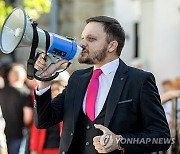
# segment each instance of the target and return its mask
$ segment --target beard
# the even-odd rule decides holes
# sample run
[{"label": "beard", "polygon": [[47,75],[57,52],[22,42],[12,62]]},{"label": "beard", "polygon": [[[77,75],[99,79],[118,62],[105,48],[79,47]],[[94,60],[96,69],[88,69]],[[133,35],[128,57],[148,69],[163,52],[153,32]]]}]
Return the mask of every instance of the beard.
[{"label": "beard", "polygon": [[[107,54],[107,49],[108,45],[106,45],[103,49],[98,51],[91,57],[87,56],[89,57],[84,58],[80,56],[78,59],[78,62],[81,64],[95,64],[97,62],[101,62],[106,58]],[[89,55],[89,50],[87,51],[88,50],[84,51]]]}]

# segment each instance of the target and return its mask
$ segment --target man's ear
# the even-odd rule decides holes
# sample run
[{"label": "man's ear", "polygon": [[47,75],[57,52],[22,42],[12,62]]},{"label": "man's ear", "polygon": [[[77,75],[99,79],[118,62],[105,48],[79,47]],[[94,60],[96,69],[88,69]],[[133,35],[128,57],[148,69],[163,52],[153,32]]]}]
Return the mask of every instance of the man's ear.
[{"label": "man's ear", "polygon": [[117,50],[118,44],[119,43],[115,40],[114,40],[110,42],[108,46],[108,52],[114,52],[112,51]]}]

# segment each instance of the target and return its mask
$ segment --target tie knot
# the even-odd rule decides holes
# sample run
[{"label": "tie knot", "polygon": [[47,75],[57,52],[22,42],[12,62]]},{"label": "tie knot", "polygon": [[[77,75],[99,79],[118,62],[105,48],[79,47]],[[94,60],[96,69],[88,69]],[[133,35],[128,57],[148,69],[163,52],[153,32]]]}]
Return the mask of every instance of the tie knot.
[{"label": "tie knot", "polygon": [[97,78],[102,74],[102,70],[101,69],[97,69],[93,71],[93,73],[92,78]]}]

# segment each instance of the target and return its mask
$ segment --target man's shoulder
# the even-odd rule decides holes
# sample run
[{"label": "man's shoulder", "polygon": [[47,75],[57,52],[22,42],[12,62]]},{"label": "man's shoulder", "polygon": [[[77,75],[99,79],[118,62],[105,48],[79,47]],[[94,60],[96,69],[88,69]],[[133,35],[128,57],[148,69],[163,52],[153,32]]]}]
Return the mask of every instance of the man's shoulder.
[{"label": "man's shoulder", "polygon": [[120,59],[120,61],[119,70],[123,70],[124,73],[127,73],[128,71],[128,75],[135,77],[137,76],[138,77],[142,77],[149,76],[150,75],[151,77],[152,73],[147,71],[146,71],[142,69],[140,69],[127,65],[124,61]]},{"label": "man's shoulder", "polygon": [[82,75],[89,72],[94,68],[92,67],[88,67],[90,68],[81,69],[77,70],[72,73],[72,75]]},{"label": "man's shoulder", "polygon": [[154,76],[151,72],[143,70],[144,69],[139,69],[129,66],[128,65],[128,69],[129,75],[133,77],[133,78],[140,79],[144,79],[148,77],[153,76],[154,78]]},{"label": "man's shoulder", "polygon": [[136,73],[141,75],[145,75],[151,73],[151,72],[141,69],[136,68],[134,67],[128,66],[128,68],[129,72],[133,73],[137,74]]}]

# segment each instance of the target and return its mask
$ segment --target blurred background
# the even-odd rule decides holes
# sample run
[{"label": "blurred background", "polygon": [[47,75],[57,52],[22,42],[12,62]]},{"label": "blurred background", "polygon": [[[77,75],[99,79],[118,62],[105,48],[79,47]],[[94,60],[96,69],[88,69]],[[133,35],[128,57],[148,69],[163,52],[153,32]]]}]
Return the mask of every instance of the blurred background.
[{"label": "blurred background", "polygon": [[[59,35],[75,38],[79,42],[82,31],[85,25],[85,20],[91,16],[104,15],[110,16],[116,18],[120,23],[124,29],[126,34],[126,42],[120,58],[127,64],[148,71],[152,72],[155,76],[158,88],[160,92],[162,103],[166,113],[169,125],[171,126],[172,137],[176,138],[176,143],[170,152],[176,154],[180,151],[180,91],[177,89],[180,89],[180,0],[0,0],[0,30],[5,19],[14,7],[22,7],[31,18],[37,21],[38,27],[47,31],[55,33]],[[19,48],[10,54],[3,54],[0,50],[0,72],[4,72],[1,74],[6,74],[8,70],[7,64],[19,63],[26,67],[26,65],[30,52],[30,48]],[[67,70],[70,75],[74,70],[86,67],[86,65],[81,65],[76,62]],[[38,83],[34,82],[32,88]]]},{"label": "blurred background", "polygon": [[[56,33],[63,36],[68,36],[79,40],[82,31],[85,25],[85,19],[91,16],[102,15],[106,15],[114,17],[121,23],[126,33],[126,43],[122,53],[121,57],[127,64],[132,65],[141,64],[145,70],[151,71],[155,76],[159,90],[162,91],[161,84],[162,81],[168,79],[174,79],[180,76],[180,36],[180,0],[97,0],[26,0],[0,0],[0,28],[4,20],[8,13],[15,7],[23,7],[28,15],[37,21],[39,27],[48,31]],[[26,65],[26,63],[29,52],[24,52],[24,49],[17,49],[12,54],[6,55],[0,52],[0,64],[2,63],[15,61]],[[77,67],[83,67],[82,65]]]}]

